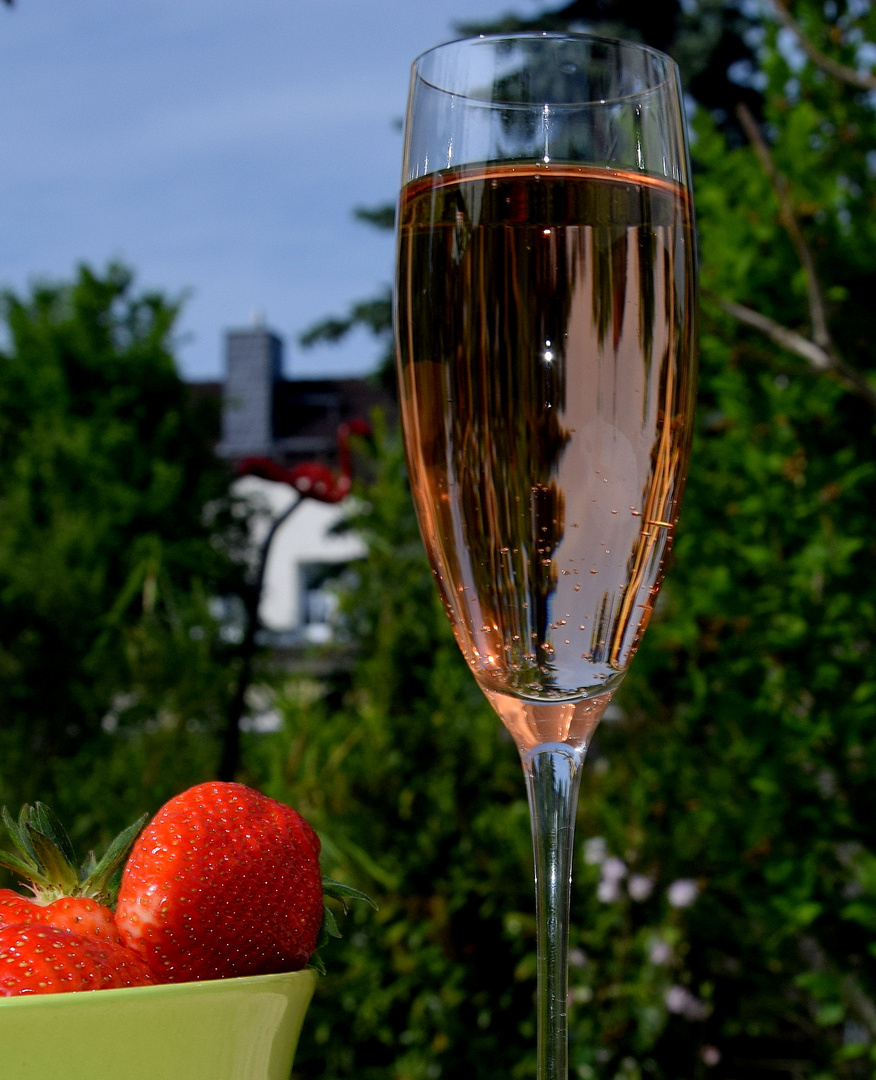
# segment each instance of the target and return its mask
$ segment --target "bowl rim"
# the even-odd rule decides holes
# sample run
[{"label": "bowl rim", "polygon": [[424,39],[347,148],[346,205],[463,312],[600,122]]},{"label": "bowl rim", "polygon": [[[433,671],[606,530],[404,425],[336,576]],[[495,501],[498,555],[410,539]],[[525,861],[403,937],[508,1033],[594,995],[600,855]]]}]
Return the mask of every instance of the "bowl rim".
[{"label": "bowl rim", "polygon": [[148,998],[201,995],[206,997],[235,991],[241,992],[265,990],[281,990],[284,983],[302,982],[301,992],[314,989],[319,973],[312,967],[296,971],[171,983],[163,983],[144,986],[74,991],[59,991],[41,994],[26,994],[0,997],[0,1009],[47,1007],[64,1002],[80,1007],[96,998],[105,1002],[109,996],[118,1001],[134,1000]]}]

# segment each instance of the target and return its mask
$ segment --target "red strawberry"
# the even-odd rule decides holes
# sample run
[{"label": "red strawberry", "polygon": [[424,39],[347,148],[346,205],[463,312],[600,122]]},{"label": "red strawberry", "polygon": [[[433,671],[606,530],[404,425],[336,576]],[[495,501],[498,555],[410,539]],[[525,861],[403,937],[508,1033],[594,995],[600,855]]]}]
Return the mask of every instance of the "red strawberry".
[{"label": "red strawberry", "polygon": [[99,862],[90,853],[80,870],[74,869],[72,845],[64,829],[47,807],[37,803],[23,808],[16,823],[4,808],[2,816],[15,848],[14,852],[0,851],[0,865],[13,870],[26,880],[33,896],[27,897],[8,889],[0,889],[0,927],[18,924],[48,925],[118,943],[119,937],[110,905],[113,899],[113,882],[145,818],[119,835]]},{"label": "red strawberry", "polygon": [[152,984],[154,980],[146,965],[136,956],[122,946],[52,927],[18,925],[0,928],[0,996],[108,989]]},{"label": "red strawberry", "polygon": [[52,926],[116,943],[120,941],[112,910],[89,897],[64,897],[45,904],[35,899],[30,899],[10,889],[0,889],[0,927],[27,924]]},{"label": "red strawberry", "polygon": [[158,980],[174,982],[303,969],[315,950],[323,915],[323,895],[318,858],[321,844],[312,829],[296,811],[240,783],[209,782],[194,787],[170,800],[140,834],[124,869],[115,918],[124,944],[142,956]]}]

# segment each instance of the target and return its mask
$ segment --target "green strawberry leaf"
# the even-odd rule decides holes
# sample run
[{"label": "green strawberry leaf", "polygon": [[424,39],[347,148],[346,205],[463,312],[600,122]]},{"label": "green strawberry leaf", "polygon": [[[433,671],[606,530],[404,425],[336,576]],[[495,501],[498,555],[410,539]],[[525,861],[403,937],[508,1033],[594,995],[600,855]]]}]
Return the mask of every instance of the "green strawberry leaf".
[{"label": "green strawberry leaf", "polygon": [[27,834],[28,807],[24,806],[21,811],[17,823],[12,817],[5,806],[2,810],[2,816],[3,822],[14,844],[25,864],[30,865],[35,865],[36,857]]},{"label": "green strawberry leaf", "polygon": [[23,807],[16,822],[4,806],[0,814],[14,846],[14,851],[0,851],[0,865],[13,871],[29,883],[35,894],[46,902],[64,895],[90,897],[102,903],[113,904],[117,892],[122,870],[129,852],[147,817],[143,816],[114,839],[103,856],[98,860],[93,852],[89,852],[81,867],[76,868],[75,855],[68,833],[52,811],[41,802]]},{"label": "green strawberry leaf", "polygon": [[81,888],[87,888],[89,895],[104,896],[114,901],[117,892],[122,870],[135,840],[149,817],[144,813],[137,821],[117,835],[99,861],[95,860],[94,853],[89,853],[80,873]]},{"label": "green strawberry leaf", "polygon": [[26,880],[40,886],[49,883],[34,848],[29,831],[29,806],[24,806],[21,811],[18,820],[14,820],[5,806],[2,810],[2,819],[14,847],[13,851],[0,851],[0,865],[15,872]]},{"label": "green strawberry leaf", "polygon": [[349,909],[347,900],[360,900],[366,902],[377,911],[377,904],[365,893],[345,884],[329,878],[323,878],[323,892],[325,896],[338,900],[342,905],[345,915]]},{"label": "green strawberry leaf", "polygon": [[[332,938],[339,938],[343,936],[334,913],[327,904],[323,906],[323,918],[317,942],[316,952],[312,955],[308,966],[313,968],[324,976],[327,970],[319,953]],[[322,882],[324,898],[337,900],[341,905],[345,915],[349,910],[348,901],[355,900],[364,901],[377,911],[377,904],[364,892],[333,879],[323,878]]]},{"label": "green strawberry leaf", "polygon": [[324,915],[321,933],[327,937],[341,938],[342,935],[333,912],[326,906],[324,909]]},{"label": "green strawberry leaf", "polygon": [[37,863],[41,869],[41,877],[47,882],[57,886],[60,895],[73,895],[78,885],[78,875],[53,839],[38,829],[29,824],[27,828],[30,841],[36,857]]},{"label": "green strawberry leaf", "polygon": [[54,813],[43,803],[37,802],[31,807],[24,806],[22,813],[28,810],[27,823],[28,829],[37,831],[47,838],[55,847],[68,865],[72,865],[75,861],[75,855],[71,841],[66,830]]},{"label": "green strawberry leaf", "polygon": [[2,850],[0,853],[0,867],[11,870],[18,875],[30,881],[34,881],[36,876],[35,867],[31,862],[19,857],[13,853]]}]

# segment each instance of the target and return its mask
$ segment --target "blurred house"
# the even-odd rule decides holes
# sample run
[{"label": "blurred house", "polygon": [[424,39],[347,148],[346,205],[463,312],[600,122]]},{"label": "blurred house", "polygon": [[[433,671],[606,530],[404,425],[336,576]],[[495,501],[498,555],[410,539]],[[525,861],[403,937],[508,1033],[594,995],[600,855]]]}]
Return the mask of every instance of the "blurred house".
[{"label": "blurred house", "polygon": [[[226,374],[223,384],[196,384],[192,390],[201,395],[221,395],[221,433],[215,451],[237,468],[248,458],[264,458],[287,470],[306,462],[318,463],[335,471],[339,470],[338,433],[341,425],[355,419],[368,419],[376,406],[392,411],[391,397],[372,381],[357,378],[296,380],[283,377],[283,344],[279,336],[257,324],[252,329],[231,331],[226,336]],[[344,506],[304,497],[289,518],[280,526],[273,539],[266,568],[260,611],[261,635],[266,642],[282,648],[331,640],[335,604],[331,586],[364,551],[358,537],[335,530],[344,517]],[[274,519],[300,497],[289,484],[252,476],[240,476],[235,488],[260,508],[252,538],[260,545]]]}]

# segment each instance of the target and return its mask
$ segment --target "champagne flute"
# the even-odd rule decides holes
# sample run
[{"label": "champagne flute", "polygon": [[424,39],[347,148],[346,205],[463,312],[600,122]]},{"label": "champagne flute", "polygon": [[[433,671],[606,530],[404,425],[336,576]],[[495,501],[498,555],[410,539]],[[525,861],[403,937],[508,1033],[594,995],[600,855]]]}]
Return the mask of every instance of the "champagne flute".
[{"label": "champagne flute", "polygon": [[423,54],[413,65],[405,135],[394,311],[402,416],[412,492],[433,572],[463,656],[518,748],[527,784],[534,843],[537,926],[538,1079],[567,1080],[567,955],[573,831],[582,763],[591,737],[630,663],[653,610],[676,525],[689,453],[695,390],[696,260],[685,126],[677,69],[670,58],[641,45],[575,34],[514,34],[453,41]]}]

